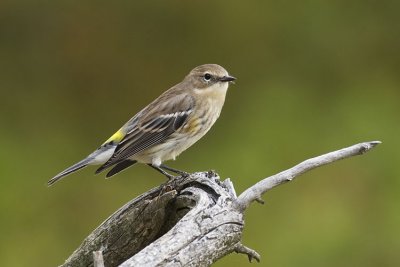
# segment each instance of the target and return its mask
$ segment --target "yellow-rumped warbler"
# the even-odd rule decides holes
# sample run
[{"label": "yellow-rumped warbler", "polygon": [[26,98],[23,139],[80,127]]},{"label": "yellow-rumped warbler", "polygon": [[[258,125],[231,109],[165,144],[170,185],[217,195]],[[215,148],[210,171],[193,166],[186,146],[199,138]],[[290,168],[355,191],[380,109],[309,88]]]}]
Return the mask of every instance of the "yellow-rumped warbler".
[{"label": "yellow-rumped warbler", "polygon": [[194,68],[182,81],[165,92],[133,117],[94,152],[84,159],[63,171],[48,181],[49,186],[66,176],[89,165],[103,165],[96,170],[96,174],[108,168],[113,167],[105,177],[110,177],[138,162],[147,164],[170,178],[174,177],[165,171],[166,170],[179,174],[187,173],[163,165],[162,161],[173,159],[205,135],[218,118],[224,103],[229,82],[236,80],[222,67],[215,64],[206,64]]}]

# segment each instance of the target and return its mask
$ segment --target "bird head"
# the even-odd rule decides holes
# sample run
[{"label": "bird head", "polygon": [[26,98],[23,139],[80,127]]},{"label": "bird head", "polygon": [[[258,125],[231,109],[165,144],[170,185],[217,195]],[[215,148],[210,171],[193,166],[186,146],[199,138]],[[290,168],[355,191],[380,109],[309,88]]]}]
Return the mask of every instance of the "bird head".
[{"label": "bird head", "polygon": [[216,64],[206,64],[198,66],[192,70],[190,72],[185,78],[184,81],[191,83],[195,89],[200,90],[209,89],[211,90],[221,88],[225,88],[225,90],[229,87],[227,85],[237,79],[234,77],[229,75],[227,71],[221,66]]}]

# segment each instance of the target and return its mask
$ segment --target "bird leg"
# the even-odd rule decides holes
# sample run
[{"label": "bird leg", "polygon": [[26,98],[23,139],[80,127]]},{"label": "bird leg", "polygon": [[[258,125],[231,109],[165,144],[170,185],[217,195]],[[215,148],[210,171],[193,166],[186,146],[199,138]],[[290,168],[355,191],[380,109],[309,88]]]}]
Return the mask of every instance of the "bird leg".
[{"label": "bird leg", "polygon": [[163,164],[162,163],[159,167],[162,169],[164,169],[172,172],[182,176],[189,176],[189,173],[188,173],[184,171],[178,170],[167,166]]},{"label": "bird leg", "polygon": [[174,176],[168,173],[159,167],[156,166],[151,164],[146,164],[149,166],[161,173],[166,176],[168,180],[170,180],[174,178]]}]

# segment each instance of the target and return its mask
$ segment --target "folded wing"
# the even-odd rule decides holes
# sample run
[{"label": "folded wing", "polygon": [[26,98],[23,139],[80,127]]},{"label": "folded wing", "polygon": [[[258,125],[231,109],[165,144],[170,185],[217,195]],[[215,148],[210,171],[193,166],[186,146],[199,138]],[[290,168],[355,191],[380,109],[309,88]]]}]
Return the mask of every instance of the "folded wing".
[{"label": "folded wing", "polygon": [[135,125],[127,125],[130,129],[124,137],[119,143],[110,159],[95,172],[98,173],[135,155],[151,147],[164,142],[172,134],[177,130],[184,125],[193,110],[193,101],[190,95],[178,95],[168,99],[162,99],[162,105],[158,104],[157,100],[151,104],[146,109],[142,111],[136,119]]}]

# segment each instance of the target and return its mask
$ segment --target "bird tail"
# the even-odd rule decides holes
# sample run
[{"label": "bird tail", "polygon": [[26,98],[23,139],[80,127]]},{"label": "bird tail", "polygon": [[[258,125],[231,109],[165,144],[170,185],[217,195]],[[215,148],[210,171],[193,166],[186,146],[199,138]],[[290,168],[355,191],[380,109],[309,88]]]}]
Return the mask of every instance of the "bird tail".
[{"label": "bird tail", "polygon": [[124,170],[137,162],[136,160],[131,160],[127,159],[129,160],[125,160],[117,164],[107,173],[106,178],[110,178],[116,174]]},{"label": "bird tail", "polygon": [[85,167],[91,163],[92,161],[92,159],[88,157],[82,160],[68,168],[58,174],[48,181],[47,184],[49,186],[53,185],[55,183],[64,177]]}]

